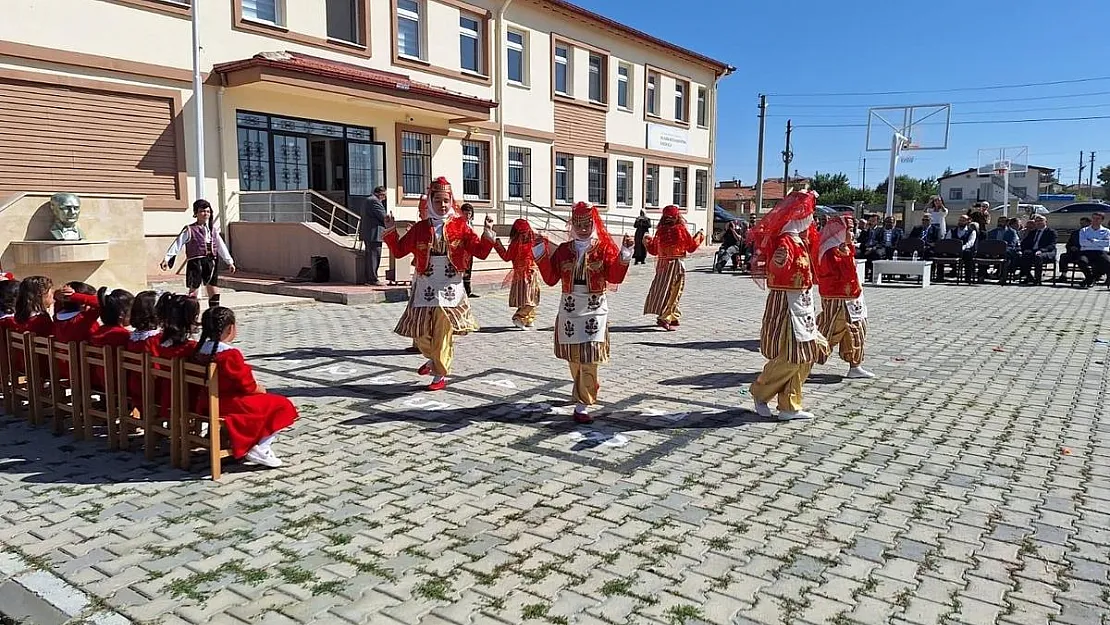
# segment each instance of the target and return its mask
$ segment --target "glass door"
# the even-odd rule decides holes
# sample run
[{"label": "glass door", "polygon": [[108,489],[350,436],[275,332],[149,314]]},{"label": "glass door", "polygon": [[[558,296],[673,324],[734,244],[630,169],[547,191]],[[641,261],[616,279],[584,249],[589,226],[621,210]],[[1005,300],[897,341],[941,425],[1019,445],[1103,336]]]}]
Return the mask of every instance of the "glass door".
[{"label": "glass door", "polygon": [[273,154],[274,172],[273,189],[277,191],[310,189],[308,138],[303,136],[286,135],[273,133]]},{"label": "glass door", "polygon": [[348,202],[350,206],[358,205],[359,200],[370,196],[376,186],[385,186],[385,144],[381,142],[358,142],[348,141]]}]

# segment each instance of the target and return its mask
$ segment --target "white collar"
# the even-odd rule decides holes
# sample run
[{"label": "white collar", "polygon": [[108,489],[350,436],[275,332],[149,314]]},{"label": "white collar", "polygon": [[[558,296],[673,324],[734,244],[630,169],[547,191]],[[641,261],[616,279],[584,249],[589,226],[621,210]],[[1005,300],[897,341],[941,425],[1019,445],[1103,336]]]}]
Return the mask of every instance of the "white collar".
[{"label": "white collar", "polygon": [[161,329],[153,329],[151,330],[140,331],[134,330],[131,332],[130,339],[132,341],[140,342],[161,334]]},{"label": "white collar", "polygon": [[82,311],[78,310],[79,311],[62,312],[56,313],[56,319],[59,321],[67,321],[72,319],[80,315]]},{"label": "white collar", "polygon": [[8,313],[10,314],[0,314],[0,320],[1,320],[14,317],[14,314]]},{"label": "white collar", "polygon": [[211,340],[207,340],[203,345],[198,348],[198,353],[205,354],[211,354],[214,347],[216,353],[221,353],[228,350],[234,349],[231,345],[221,342],[217,343]]}]

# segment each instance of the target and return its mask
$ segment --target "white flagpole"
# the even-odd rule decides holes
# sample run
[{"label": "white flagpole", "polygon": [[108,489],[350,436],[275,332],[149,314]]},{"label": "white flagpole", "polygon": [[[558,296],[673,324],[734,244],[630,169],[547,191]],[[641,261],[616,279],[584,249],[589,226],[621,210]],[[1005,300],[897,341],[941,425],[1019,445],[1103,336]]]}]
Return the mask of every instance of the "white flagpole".
[{"label": "white flagpole", "polygon": [[191,5],[193,72],[193,91],[195,114],[196,174],[195,200],[205,198],[205,154],[204,133],[203,88],[201,72],[199,21],[199,0],[192,0]]}]

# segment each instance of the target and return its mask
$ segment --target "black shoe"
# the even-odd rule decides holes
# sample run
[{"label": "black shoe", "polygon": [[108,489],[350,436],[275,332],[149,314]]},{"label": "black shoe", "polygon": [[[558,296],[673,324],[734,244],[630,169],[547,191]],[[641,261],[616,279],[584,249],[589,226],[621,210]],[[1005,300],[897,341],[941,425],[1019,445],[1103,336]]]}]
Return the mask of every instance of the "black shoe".
[{"label": "black shoe", "polygon": [[474,293],[469,293],[467,294],[469,298],[479,298],[480,296],[478,294]]}]

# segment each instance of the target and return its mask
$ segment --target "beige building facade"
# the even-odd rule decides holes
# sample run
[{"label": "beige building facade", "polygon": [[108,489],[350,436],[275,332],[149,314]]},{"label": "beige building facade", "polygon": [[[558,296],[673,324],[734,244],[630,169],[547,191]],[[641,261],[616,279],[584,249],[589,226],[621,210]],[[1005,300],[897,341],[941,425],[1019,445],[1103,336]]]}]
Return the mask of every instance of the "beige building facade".
[{"label": "beige building facade", "polygon": [[225,224],[245,218],[243,198],[253,193],[310,190],[342,206],[353,206],[379,184],[387,187],[388,205],[399,219],[415,219],[418,200],[432,176],[447,176],[460,198],[495,216],[508,203],[560,209],[586,199],[611,214],[631,216],[677,203],[695,224],[711,223],[717,82],[733,70],[727,64],[676,46],[560,0],[204,0],[198,17],[204,87],[204,172],[198,172],[192,82],[192,11],[191,0],[5,0],[0,27],[0,205],[18,193],[62,192],[140,195],[149,267],[188,218],[198,176]]}]

